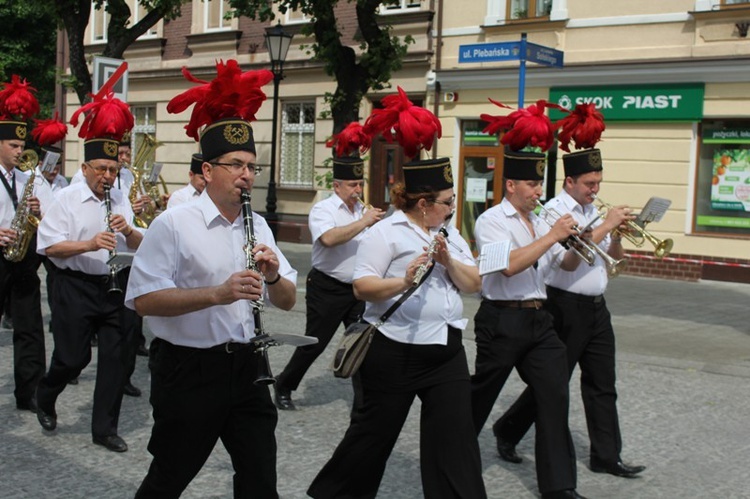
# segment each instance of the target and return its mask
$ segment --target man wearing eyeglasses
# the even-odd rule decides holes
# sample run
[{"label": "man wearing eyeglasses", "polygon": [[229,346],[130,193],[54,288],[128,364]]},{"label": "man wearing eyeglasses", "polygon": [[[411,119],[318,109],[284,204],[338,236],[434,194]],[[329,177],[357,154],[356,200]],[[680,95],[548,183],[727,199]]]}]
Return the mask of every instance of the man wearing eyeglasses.
[{"label": "man wearing eyeglasses", "polygon": [[309,214],[309,226],[312,238],[312,266],[306,280],[306,322],[305,335],[318,338],[318,344],[296,349],[285,369],[278,377],[274,386],[276,406],[282,410],[296,410],[291,393],[297,389],[303,377],[311,365],[322,353],[342,322],[346,326],[356,321],[364,311],[364,302],[357,299],[354,295],[352,284],[355,257],[361,240],[366,230],[383,218],[384,212],[377,208],[365,207],[362,200],[364,162],[358,157],[341,157],[333,159],[334,195],[315,204]]},{"label": "man wearing eyeglasses", "polygon": [[[239,118],[225,118],[208,125],[199,136],[203,158],[202,173],[207,186],[197,200],[164,211],[150,226],[135,257],[125,303],[146,318],[155,337],[150,345],[151,395],[154,423],[148,449],[153,456],[149,470],[135,496],[139,498],[178,497],[201,468],[220,438],[231,457],[234,470],[234,497],[276,497],[276,411],[267,386],[254,383],[262,357],[255,352],[254,337],[262,332],[255,320],[252,302],[264,298],[265,303],[288,311],[296,304],[296,273],[276,244],[267,222],[254,212],[251,217],[255,241],[247,241],[241,198],[242,190],[252,191],[257,175],[255,146],[249,121]],[[245,248],[250,244],[257,271],[247,268]]]},{"label": "man wearing eyeglasses", "polygon": [[91,360],[91,336],[98,334],[98,359],[92,418],[93,442],[115,452],[125,452],[128,446],[117,433],[120,408],[127,377],[127,360],[132,353],[132,334],[122,292],[112,292],[113,288],[125,289],[129,268],[117,272],[112,283],[108,261],[113,249],[119,253],[136,250],[142,239],[142,234],[127,223],[134,218],[130,203],[121,190],[109,189],[111,212],[108,217],[104,189],[112,186],[118,174],[117,151],[118,141],[106,138],[95,138],[84,141],[83,181],[60,191],[38,230],[38,253],[48,256],[58,269],[56,273],[52,326],[55,345],[49,369],[37,388],[38,418],[44,430],[53,431],[57,425],[56,400],[69,381],[77,377]]}]

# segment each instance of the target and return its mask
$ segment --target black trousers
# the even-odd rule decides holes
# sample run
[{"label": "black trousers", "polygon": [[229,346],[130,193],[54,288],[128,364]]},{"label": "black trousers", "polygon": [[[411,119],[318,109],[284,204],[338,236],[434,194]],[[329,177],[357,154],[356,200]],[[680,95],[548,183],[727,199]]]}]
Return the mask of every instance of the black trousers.
[{"label": "black trousers", "polygon": [[276,450],[275,429],[277,422],[277,413],[267,386],[254,384],[259,356],[249,347],[233,353],[177,346],[155,337],[150,346],[151,390],[150,402],[153,408],[154,424],[148,448],[153,457],[148,473],[136,494],[136,498],[154,498],[163,499],[179,497],[201,468],[220,438],[230,456],[234,471],[234,498],[274,499],[278,497],[276,490]]},{"label": "black trousers", "polygon": [[[54,305],[52,319],[53,336],[55,344],[48,372],[40,381],[37,392],[37,401],[40,407],[51,414],[56,414],[55,405],[57,398],[64,390],[70,380],[76,378],[91,360],[91,337],[95,332],[99,338],[97,371],[92,410],[92,435],[97,436],[116,435],[125,380],[127,359],[132,341],[122,327],[124,317],[123,294],[109,293],[109,281],[104,277],[73,275],[64,269],[59,269],[55,276]],[[121,287],[126,276],[120,276]]]},{"label": "black trousers", "polygon": [[551,315],[544,310],[528,309],[499,308],[484,299],[475,317],[475,331],[477,347],[475,374],[472,378],[472,408],[476,433],[481,431],[503,386],[514,366],[525,383],[534,389],[534,395],[538,408],[537,412],[535,448],[537,479],[540,492],[544,493],[566,489],[576,488],[576,471],[575,452],[568,426],[568,374],[565,347],[553,329]]},{"label": "black trousers", "polygon": [[412,345],[395,342],[377,332],[358,374],[362,387],[361,403],[352,409],[350,426],[331,458],[315,478],[308,491],[309,496],[318,499],[351,498],[363,499],[376,497],[386,464],[415,398],[419,397],[422,402],[420,420],[420,464],[424,497],[429,499],[454,498],[482,499],[486,497],[482,475],[480,453],[470,413],[470,385],[467,362],[459,330],[449,330],[448,345]]},{"label": "black trousers", "polygon": [[[616,404],[615,339],[610,315],[603,296],[591,297],[567,292],[548,286],[548,299],[546,307],[553,316],[555,329],[566,346],[569,375],[578,363],[581,370],[581,393],[589,432],[591,457],[606,463],[619,462],[622,445]],[[498,434],[509,442],[518,443],[534,422],[536,415],[536,404],[532,388],[527,388],[508,411],[502,416],[495,427]]]},{"label": "black trousers", "polygon": [[318,344],[296,348],[286,367],[277,378],[276,388],[286,390],[296,390],[305,374],[314,361],[322,354],[342,322],[347,326],[356,321],[364,311],[364,302],[358,300],[354,297],[352,285],[337,280],[313,268],[308,273],[306,284],[306,324],[305,335],[318,338]]},{"label": "black trousers", "polygon": [[[0,253],[0,309],[9,302],[13,321],[14,373],[15,388],[14,393],[17,403],[27,404],[33,396],[38,383],[44,374],[46,363],[46,358],[41,303],[40,280],[37,273],[40,263],[40,259],[35,250],[36,244],[34,237],[24,258],[19,262],[8,262]],[[4,313],[0,310],[0,316]]]}]

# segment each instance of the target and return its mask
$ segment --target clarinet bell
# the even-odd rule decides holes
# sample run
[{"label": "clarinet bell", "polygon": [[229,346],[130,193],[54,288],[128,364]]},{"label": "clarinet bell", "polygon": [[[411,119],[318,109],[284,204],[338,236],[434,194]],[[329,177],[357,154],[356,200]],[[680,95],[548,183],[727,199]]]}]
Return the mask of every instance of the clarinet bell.
[{"label": "clarinet bell", "polygon": [[268,355],[267,348],[260,348],[255,352],[259,355],[256,379],[254,380],[254,384],[259,385],[269,385],[273,384],[277,381],[273,376]]},{"label": "clarinet bell", "polygon": [[123,290],[119,286],[118,282],[117,273],[115,272],[110,274],[109,281],[109,285],[108,294],[122,294]]}]

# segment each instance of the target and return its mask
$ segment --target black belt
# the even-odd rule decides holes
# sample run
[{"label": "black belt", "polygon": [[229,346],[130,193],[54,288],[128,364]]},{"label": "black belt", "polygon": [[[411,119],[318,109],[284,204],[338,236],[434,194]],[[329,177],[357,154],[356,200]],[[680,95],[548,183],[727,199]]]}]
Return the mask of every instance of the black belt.
[{"label": "black belt", "polygon": [[347,283],[330,276],[323,272],[313,267],[311,271],[316,273],[319,276],[324,279],[336,284],[340,286],[344,286],[349,288],[353,287],[351,283]]},{"label": "black belt", "polygon": [[255,342],[242,343],[238,342],[228,341],[228,342],[211,347],[201,350],[205,350],[213,352],[227,353],[229,354],[233,353],[250,348],[255,348],[256,346]]},{"label": "black belt", "polygon": [[600,294],[595,296],[574,293],[550,286],[547,286],[547,294],[550,296],[555,296],[563,298],[585,302],[598,304],[604,302],[604,295]]},{"label": "black belt", "polygon": [[484,301],[498,308],[533,309],[542,309],[544,304],[544,300],[539,299],[519,300],[491,300],[485,298]]},{"label": "black belt", "polygon": [[89,274],[79,271],[66,268],[58,268],[59,274],[65,275],[85,281],[99,284],[103,283],[107,283],[109,280],[109,274],[101,275]]}]

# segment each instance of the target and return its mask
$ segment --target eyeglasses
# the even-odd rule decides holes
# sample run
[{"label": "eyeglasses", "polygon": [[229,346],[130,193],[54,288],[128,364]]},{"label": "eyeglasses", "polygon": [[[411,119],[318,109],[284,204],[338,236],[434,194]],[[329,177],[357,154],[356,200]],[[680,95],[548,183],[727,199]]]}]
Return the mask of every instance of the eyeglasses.
[{"label": "eyeglasses", "polygon": [[117,166],[113,167],[109,167],[101,165],[96,166],[89,164],[87,164],[89,168],[91,168],[97,175],[102,176],[108,173],[112,175],[117,175],[121,169]]},{"label": "eyeglasses", "polygon": [[219,166],[224,167],[233,174],[238,175],[242,174],[245,168],[246,168],[252,173],[256,175],[260,174],[262,172],[262,168],[253,163],[245,163],[237,162],[229,163],[215,162],[211,163],[214,166]]},{"label": "eyeglasses", "polygon": [[456,198],[455,194],[454,196],[447,200],[435,200],[434,203],[439,204],[445,205],[446,206],[451,207],[454,205]]}]

